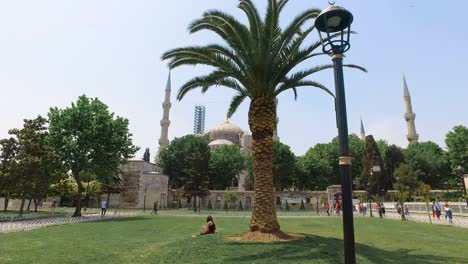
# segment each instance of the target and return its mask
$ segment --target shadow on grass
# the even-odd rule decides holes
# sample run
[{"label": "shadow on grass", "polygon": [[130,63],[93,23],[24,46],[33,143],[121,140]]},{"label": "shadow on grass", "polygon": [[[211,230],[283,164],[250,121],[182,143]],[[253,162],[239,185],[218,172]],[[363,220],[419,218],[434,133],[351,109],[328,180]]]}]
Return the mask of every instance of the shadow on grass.
[{"label": "shadow on grass", "polygon": [[[240,247],[232,250],[239,252],[236,257],[229,257],[225,259],[227,262],[240,263],[251,263],[252,260],[261,261],[275,260],[277,263],[286,262],[292,262],[299,263],[304,262],[335,263],[344,263],[343,240],[304,234],[305,238],[301,240],[269,244],[265,244],[234,242],[228,242],[229,247]],[[461,256],[457,257],[449,257],[434,255],[423,255],[409,249],[386,250],[363,244],[356,244],[356,253],[357,263],[377,263],[381,264],[388,263],[424,263],[428,264],[449,263],[466,263],[467,259]]]}]

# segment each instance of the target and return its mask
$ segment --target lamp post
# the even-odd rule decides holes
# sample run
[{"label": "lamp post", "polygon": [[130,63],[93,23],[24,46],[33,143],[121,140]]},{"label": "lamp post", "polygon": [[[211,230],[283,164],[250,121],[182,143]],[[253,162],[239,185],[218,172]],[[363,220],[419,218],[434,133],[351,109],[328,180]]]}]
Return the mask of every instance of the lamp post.
[{"label": "lamp post", "polygon": [[[349,39],[350,37],[350,27],[353,20],[353,15],[347,10],[338,6],[331,5],[320,13],[315,20],[315,26],[319,32],[319,36],[322,43],[322,48],[323,52],[332,56],[334,70],[335,88],[335,104],[338,134],[340,148],[339,167],[341,182],[343,210],[344,255],[345,263],[347,264],[356,263],[355,256],[355,248],[352,197],[351,160],[349,153],[348,132],[343,73],[343,53],[347,51],[350,47]],[[321,32],[327,35],[323,38]]]},{"label": "lamp post", "polygon": [[462,183],[463,191],[463,192],[465,196],[465,201],[467,204],[467,208],[468,206],[467,191],[464,179],[464,168],[462,166],[458,166],[456,169],[456,170],[460,177]]},{"label": "lamp post", "polygon": [[318,188],[317,186],[315,187],[316,193],[316,207],[317,215],[319,215],[319,209],[318,194]]}]

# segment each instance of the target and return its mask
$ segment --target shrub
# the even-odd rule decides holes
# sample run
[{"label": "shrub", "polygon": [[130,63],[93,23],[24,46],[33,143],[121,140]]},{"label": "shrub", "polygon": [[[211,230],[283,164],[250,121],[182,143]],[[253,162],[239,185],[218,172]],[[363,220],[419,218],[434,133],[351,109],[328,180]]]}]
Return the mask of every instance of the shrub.
[{"label": "shrub", "polygon": [[301,200],[300,210],[305,210],[305,206],[303,200]]},{"label": "shrub", "polygon": [[213,210],[212,203],[211,205],[211,200],[208,201],[207,210]]},{"label": "shrub", "polygon": [[223,208],[221,209],[228,211],[229,207],[228,208],[228,203],[225,199],[223,206]]},{"label": "shrub", "polygon": [[178,209],[181,209],[182,208],[181,199],[178,199]]},{"label": "shrub", "polygon": [[289,205],[287,200],[285,200],[285,208],[288,212],[289,210]]},{"label": "shrub", "polygon": [[239,200],[238,206],[238,210],[243,210],[243,205],[241,200]]}]

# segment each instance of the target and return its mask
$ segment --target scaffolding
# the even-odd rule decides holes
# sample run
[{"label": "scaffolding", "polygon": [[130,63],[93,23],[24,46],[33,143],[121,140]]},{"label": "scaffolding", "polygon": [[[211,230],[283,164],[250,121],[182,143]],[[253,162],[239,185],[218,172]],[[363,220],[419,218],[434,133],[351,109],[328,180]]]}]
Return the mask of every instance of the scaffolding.
[{"label": "scaffolding", "polygon": [[194,119],[194,134],[202,134],[204,133],[205,123],[205,116],[206,110],[205,106],[200,105],[196,105],[198,106],[195,106]]}]

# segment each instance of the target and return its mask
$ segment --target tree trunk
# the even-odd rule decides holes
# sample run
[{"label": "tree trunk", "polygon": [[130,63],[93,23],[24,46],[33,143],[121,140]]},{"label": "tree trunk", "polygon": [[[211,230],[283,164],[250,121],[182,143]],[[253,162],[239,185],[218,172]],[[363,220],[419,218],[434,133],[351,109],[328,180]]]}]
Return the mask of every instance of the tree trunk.
[{"label": "tree trunk", "polygon": [[401,201],[400,205],[402,209],[401,210],[401,220],[404,221],[406,220],[404,209],[404,203],[402,202]]},{"label": "tree trunk", "polygon": [[[274,97],[259,97],[251,100],[249,111],[249,126],[252,133],[252,146],[253,166],[255,175],[254,188],[254,205],[249,228],[250,233],[257,232],[273,235],[270,240],[279,240],[275,238],[286,236],[280,230],[280,226],[277,220],[275,202],[273,179],[273,141],[272,137],[276,122],[276,110]],[[248,234],[244,236],[244,240],[264,240],[265,238],[258,237],[258,234]]]},{"label": "tree trunk", "polygon": [[84,190],[83,186],[79,178],[79,177],[75,176],[80,174],[78,173],[73,172],[73,174],[77,183],[78,188],[78,192],[75,199],[76,205],[74,214],[71,216],[75,217],[79,217],[82,216],[81,211],[82,203],[82,193]]},{"label": "tree trunk", "polygon": [[23,198],[22,197],[20,208],[19,215],[22,216],[24,211],[25,200],[27,199]]},{"label": "tree trunk", "polygon": [[27,211],[30,211],[30,207],[32,202],[32,199],[29,199],[28,206],[27,207]]},{"label": "tree trunk", "polygon": [[40,200],[36,199],[32,200],[34,201],[34,212],[37,212],[37,209],[40,202]]},{"label": "tree trunk", "polygon": [[110,198],[111,194],[109,191],[107,194],[107,209],[111,208],[110,207]]},{"label": "tree trunk", "polygon": [[429,210],[429,203],[430,202],[426,201],[426,209],[427,213],[430,223],[431,225],[432,223],[432,221],[431,216]]},{"label": "tree trunk", "polygon": [[4,210],[2,211],[7,211],[9,203],[9,198],[7,197],[5,197],[4,204]]}]

